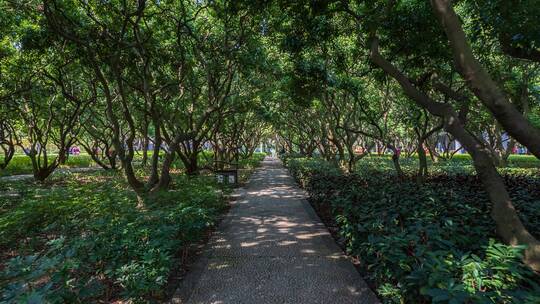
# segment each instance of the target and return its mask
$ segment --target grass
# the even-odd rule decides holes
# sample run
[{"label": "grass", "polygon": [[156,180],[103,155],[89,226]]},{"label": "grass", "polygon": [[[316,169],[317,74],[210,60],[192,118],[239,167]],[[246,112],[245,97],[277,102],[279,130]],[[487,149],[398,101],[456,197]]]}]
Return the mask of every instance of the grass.
[{"label": "grass", "polygon": [[[16,154],[5,169],[0,171],[0,176],[18,175],[25,174],[32,174],[32,165],[31,161],[29,157],[23,154]],[[81,153],[80,155],[70,155],[66,163],[66,164],[60,166],[60,168],[71,168],[90,167],[96,165],[88,154]],[[56,155],[53,154],[48,156],[51,163]]]},{"label": "grass", "polygon": [[[474,168],[470,154],[456,154],[453,158],[448,160],[440,159],[434,163],[428,156],[428,168],[433,173],[466,173],[470,174],[474,173]],[[394,169],[391,159],[391,155],[387,154],[383,155],[372,154],[357,162],[357,170],[379,170],[391,173]],[[532,155],[510,155],[507,168],[498,168],[502,172],[508,172],[520,168],[533,170],[540,169],[540,160]],[[412,174],[418,170],[418,159],[414,154],[410,157],[400,157],[400,163],[403,170],[407,173]]]},{"label": "grass", "polygon": [[[5,176],[27,174],[32,174],[32,164],[30,158],[23,154],[17,154],[12,159],[6,169],[0,171],[0,177]],[[79,155],[70,155],[65,165],[60,165],[60,168],[74,168],[93,167],[97,165],[88,154],[82,153]],[[201,167],[207,165],[211,160],[213,155],[211,151],[204,151],[198,155],[198,162]],[[254,165],[250,162],[258,163],[256,162],[265,157],[263,153],[254,153],[253,157],[249,159],[244,159],[240,161],[240,166],[244,167]],[[180,159],[176,158],[171,167],[174,170],[182,170],[184,166]],[[142,152],[135,154],[135,166],[139,165],[142,158]],[[149,160],[152,157],[153,153],[152,151],[148,151]],[[49,155],[49,160],[52,161],[56,155]]]}]

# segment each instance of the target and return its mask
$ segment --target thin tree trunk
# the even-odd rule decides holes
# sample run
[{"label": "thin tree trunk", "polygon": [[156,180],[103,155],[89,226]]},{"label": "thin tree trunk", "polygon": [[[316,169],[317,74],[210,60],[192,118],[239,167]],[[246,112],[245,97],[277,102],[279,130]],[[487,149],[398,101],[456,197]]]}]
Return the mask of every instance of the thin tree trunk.
[{"label": "thin tree trunk", "polygon": [[85,144],[81,143],[80,144],[83,148],[90,156],[94,162],[104,169],[107,170],[111,169],[111,167],[104,163],[100,157],[98,156],[96,151]]},{"label": "thin tree trunk", "polygon": [[151,188],[158,182],[160,177],[158,172],[160,152],[161,150],[161,146],[163,142],[161,134],[160,125],[159,120],[154,116],[154,124],[155,128],[154,139],[154,145],[152,157],[151,162],[151,171],[149,179],[147,183]]},{"label": "thin tree trunk", "polygon": [[424,148],[423,141],[419,141],[417,148],[417,150],[419,161],[419,168],[418,172],[417,177],[418,182],[423,183],[427,177],[428,176],[428,172],[427,157]]},{"label": "thin tree trunk", "polygon": [[405,176],[400,164],[400,152],[397,148],[390,144],[387,144],[387,147],[393,152],[392,157],[392,161],[397,175],[400,179],[404,179]]},{"label": "thin tree trunk", "polygon": [[148,157],[148,149],[149,141],[147,133],[144,137],[143,141],[143,145],[142,149],[143,155],[141,164],[142,166],[146,166],[147,165]]}]

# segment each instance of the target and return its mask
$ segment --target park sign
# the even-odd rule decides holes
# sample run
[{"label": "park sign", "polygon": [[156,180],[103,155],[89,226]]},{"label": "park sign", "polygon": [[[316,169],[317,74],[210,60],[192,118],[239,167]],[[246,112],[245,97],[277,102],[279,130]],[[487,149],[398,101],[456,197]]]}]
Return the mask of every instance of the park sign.
[{"label": "park sign", "polygon": [[236,169],[230,169],[226,170],[219,170],[215,171],[215,174],[217,183],[222,184],[237,185],[238,183],[238,170]]}]

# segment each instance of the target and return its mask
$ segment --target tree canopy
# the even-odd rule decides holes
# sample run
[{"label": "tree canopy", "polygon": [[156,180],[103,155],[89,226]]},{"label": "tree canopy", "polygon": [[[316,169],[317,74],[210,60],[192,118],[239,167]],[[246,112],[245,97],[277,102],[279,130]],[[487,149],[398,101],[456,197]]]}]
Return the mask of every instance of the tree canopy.
[{"label": "tree canopy", "polygon": [[[168,190],[171,180],[171,165],[180,160],[187,175],[194,176],[206,169],[201,160],[204,150],[212,150],[215,161],[234,162],[252,155],[261,142],[275,141],[278,152],[312,157],[319,156],[352,175],[360,162],[371,153],[390,153],[397,176],[406,179],[399,157],[418,155],[416,179],[420,185],[429,175],[428,163],[450,158],[459,151],[467,151],[490,202],[490,215],[500,238],[509,245],[525,245],[524,263],[540,271],[540,242],[523,224],[500,171],[519,147],[540,159],[540,6],[536,0],[515,1],[495,0],[311,0],[307,1],[261,0],[0,0],[0,124],[1,168],[5,169],[18,150],[30,158],[35,179],[43,182],[70,157],[70,147],[81,146],[103,169],[120,170],[142,206],[156,193]],[[138,172],[140,163],[149,170],[147,176]]]}]

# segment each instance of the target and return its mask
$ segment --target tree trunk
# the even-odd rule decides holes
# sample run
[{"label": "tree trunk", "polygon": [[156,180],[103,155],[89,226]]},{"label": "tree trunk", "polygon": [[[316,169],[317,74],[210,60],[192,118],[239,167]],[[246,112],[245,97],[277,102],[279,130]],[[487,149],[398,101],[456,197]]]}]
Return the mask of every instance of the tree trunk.
[{"label": "tree trunk", "polygon": [[106,149],[107,148],[106,156],[109,161],[110,167],[111,169],[115,169],[117,168],[116,159],[117,155],[116,151],[111,151],[109,147],[107,145]]},{"label": "tree trunk", "polygon": [[339,163],[342,167],[346,167],[346,164],[347,162],[345,158],[345,152],[342,146],[339,142],[338,140],[332,140],[331,142],[333,143],[336,148],[338,153],[337,156],[340,159],[336,160],[336,163]]},{"label": "tree trunk", "polygon": [[356,163],[359,158],[361,158],[361,156],[359,156],[355,155],[353,146],[349,144],[347,144],[347,155],[348,153],[347,169],[348,173],[353,173],[355,170]]},{"label": "tree trunk", "polygon": [[150,192],[152,192],[152,193],[168,189],[169,186],[171,181],[170,171],[170,167],[174,160],[174,155],[175,155],[174,151],[169,151],[165,155],[161,169],[161,175],[158,182],[154,185]]},{"label": "tree trunk", "polygon": [[189,154],[188,162],[185,164],[186,174],[191,176],[198,175],[199,171],[198,164],[198,153],[194,153],[196,152]]},{"label": "tree trunk", "polygon": [[515,140],[511,139],[508,142],[507,147],[504,152],[502,156],[502,160],[504,161],[505,165],[505,167],[508,166],[509,158],[513,151],[516,145],[516,144]]},{"label": "tree trunk", "polygon": [[142,149],[143,155],[141,164],[142,166],[146,166],[148,159],[148,149],[149,141],[147,133],[144,137],[143,141],[143,145]]},{"label": "tree trunk", "polygon": [[159,161],[161,146],[163,142],[161,134],[160,127],[159,119],[154,116],[154,124],[155,128],[154,139],[154,145],[152,157],[151,162],[151,171],[149,179],[147,183],[152,188],[159,180],[159,175],[158,171]]},{"label": "tree trunk", "polygon": [[128,183],[136,192],[140,192],[144,187],[144,184],[140,181],[138,180],[136,176],[132,165],[131,162],[124,162],[123,164],[124,170],[124,172],[127,178]]},{"label": "tree trunk", "polygon": [[393,152],[392,157],[392,161],[397,175],[400,179],[404,179],[404,177],[405,177],[402,169],[400,165],[400,152],[396,147],[391,144],[388,144],[385,146]]},{"label": "tree trunk", "polygon": [[97,153],[96,149],[95,148],[93,149],[87,145],[82,143],[79,144],[83,147],[83,148],[90,156],[92,160],[102,168],[106,170],[112,169],[111,168],[110,166],[104,163]]},{"label": "tree trunk", "polygon": [[58,165],[58,160],[57,158],[49,165],[46,157],[44,157],[44,161],[43,165],[37,158],[40,156],[35,153],[29,155],[32,161],[33,171],[33,175],[35,180],[41,182],[45,181],[52,173],[56,168]]},{"label": "tree trunk", "polygon": [[51,166],[49,167],[45,167],[37,169],[39,170],[34,171],[33,175],[35,180],[41,182],[45,181],[52,173],[54,170],[55,169]]},{"label": "tree trunk", "polygon": [[6,148],[2,145],[1,147],[3,151],[4,156],[2,162],[0,162],[0,169],[4,170],[8,165],[13,157],[15,153],[15,149],[14,145],[8,144],[8,147]]},{"label": "tree trunk", "polygon": [[404,177],[404,174],[400,165],[400,162],[399,155],[395,153],[392,156],[392,161],[394,165],[396,172],[397,176],[401,179],[405,178]]},{"label": "tree trunk", "polygon": [[144,121],[145,121],[143,129],[143,135],[142,133],[143,139],[142,141],[143,143],[142,151],[143,155],[141,163],[141,164],[144,168],[147,164],[148,158],[148,152],[149,138],[148,134],[149,124],[147,119],[145,117]]},{"label": "tree trunk", "polygon": [[[431,150],[429,150],[429,139],[432,135],[441,130],[444,126],[444,124],[440,124],[427,132],[422,132],[417,129],[416,133],[418,137],[416,150],[418,155],[419,161],[419,170],[417,175],[417,179],[419,183],[423,183],[428,176],[428,168],[427,157],[425,148],[426,146],[430,154],[433,161],[437,157],[431,154],[433,154]],[[426,121],[424,130],[427,128],[427,119]]]},{"label": "tree trunk", "polygon": [[419,141],[417,148],[417,150],[419,161],[419,168],[417,176],[417,179],[419,183],[423,183],[427,177],[428,176],[428,172],[427,157],[424,148],[423,141]]},{"label": "tree trunk", "polygon": [[[60,158],[59,159],[59,163],[60,165],[64,165],[66,164],[70,154],[69,152],[70,148],[68,147],[63,149],[64,151],[64,157]],[[60,151],[59,152],[60,154]]]}]

